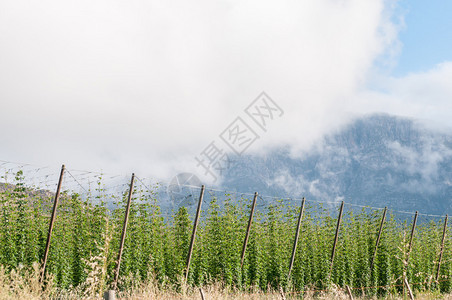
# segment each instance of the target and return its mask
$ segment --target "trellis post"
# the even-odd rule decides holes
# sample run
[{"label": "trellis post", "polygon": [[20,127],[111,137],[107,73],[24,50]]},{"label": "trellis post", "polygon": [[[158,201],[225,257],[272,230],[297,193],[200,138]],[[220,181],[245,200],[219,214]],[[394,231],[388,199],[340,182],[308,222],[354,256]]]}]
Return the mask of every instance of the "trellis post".
[{"label": "trellis post", "polygon": [[129,189],[127,204],[125,214],[123,225],[123,228],[120,242],[120,246],[117,259],[117,263],[113,285],[114,289],[116,289],[118,281],[121,262],[122,255],[125,241],[126,234],[129,215],[134,185],[135,174],[132,174],[131,181]]},{"label": "trellis post", "polygon": [[293,265],[296,252],[297,245],[299,237],[299,233],[303,216],[305,203],[305,198],[303,197],[302,201],[299,215],[298,219],[296,232],[295,235],[290,263],[289,267],[288,278],[289,279],[290,277]]},{"label": "trellis post", "polygon": [[46,266],[51,242],[51,238],[54,224],[55,221],[57,208],[59,200],[63,177],[65,172],[65,165],[62,165],[62,166],[58,183],[54,201],[53,206],[51,217],[46,244],[44,255],[43,262],[41,269],[40,283],[42,283],[44,279],[45,275]]},{"label": "trellis post", "polygon": [[381,237],[382,231],[386,216],[387,211],[387,207],[385,207],[384,210],[380,225],[375,247],[374,252],[371,263],[371,273],[373,270],[374,262],[375,260],[378,248]]},{"label": "trellis post", "polygon": [[331,257],[330,276],[331,276],[333,268],[335,253],[336,248],[338,240],[340,226],[343,213],[344,203],[344,201],[342,201],[338,218],[337,223],[335,237],[333,245]]},{"label": "trellis post", "polygon": [[191,239],[189,249],[188,256],[187,254],[186,269],[185,279],[187,282],[189,271],[190,263],[193,249],[196,235],[197,227],[198,226],[201,209],[204,193],[205,189],[205,185],[202,185],[197,209],[193,227]]},{"label": "trellis post", "polygon": [[440,268],[442,260],[443,252],[444,248],[446,231],[447,229],[448,215],[446,215],[444,223],[442,239],[441,246],[438,263],[436,275],[436,281],[438,281],[440,272]]},{"label": "trellis post", "polygon": [[255,208],[258,195],[258,194],[259,193],[255,192],[253,201],[250,214],[245,237],[242,249],[241,258],[241,267],[243,267],[244,259],[250,232],[251,227]]},{"label": "trellis post", "polygon": [[410,256],[410,255],[412,248],[413,241],[415,229],[418,217],[418,211],[416,211],[415,214],[413,221],[411,232],[409,246],[408,253],[406,261],[407,267],[408,269],[408,263]]}]

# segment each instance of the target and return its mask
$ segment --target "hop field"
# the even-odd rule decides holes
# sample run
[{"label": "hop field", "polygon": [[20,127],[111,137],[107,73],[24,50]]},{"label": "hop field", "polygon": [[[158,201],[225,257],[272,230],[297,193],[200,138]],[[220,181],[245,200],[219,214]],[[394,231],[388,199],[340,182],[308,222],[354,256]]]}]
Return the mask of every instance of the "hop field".
[{"label": "hop field", "polygon": [[[186,264],[192,234],[194,215],[191,209],[183,206],[163,213],[159,205],[157,189],[141,185],[134,189],[118,283],[118,291],[139,291],[151,286],[153,290],[180,296],[201,286],[221,294],[226,290],[234,293],[271,295],[281,290],[291,296],[315,295],[351,287],[355,296],[383,297],[403,295],[403,278],[407,279],[416,294],[447,295],[452,291],[452,247],[450,230],[446,228],[446,238],[442,249],[444,219],[419,217],[411,244],[412,215],[402,217],[393,212],[387,215],[375,257],[376,242],[384,210],[364,208],[357,209],[346,204],[340,226],[337,231],[339,207],[306,200],[291,276],[288,274],[301,202],[284,200],[260,201],[252,222],[243,264],[241,258],[253,197],[232,195],[207,190],[194,244],[188,276],[185,281]],[[113,282],[128,192],[127,186],[123,192],[112,196],[106,193],[101,181],[85,196],[67,191],[62,193],[53,232],[46,270],[46,286],[50,297],[56,293],[99,297]],[[51,193],[39,193],[26,186],[23,172],[15,173],[14,184],[5,184],[0,193],[0,259],[2,284],[10,288],[14,278],[34,278],[44,254],[53,197]],[[37,285],[36,281],[23,279],[19,287]],[[336,229],[338,236],[333,260],[332,255]],[[443,254],[439,265],[441,248]]]}]

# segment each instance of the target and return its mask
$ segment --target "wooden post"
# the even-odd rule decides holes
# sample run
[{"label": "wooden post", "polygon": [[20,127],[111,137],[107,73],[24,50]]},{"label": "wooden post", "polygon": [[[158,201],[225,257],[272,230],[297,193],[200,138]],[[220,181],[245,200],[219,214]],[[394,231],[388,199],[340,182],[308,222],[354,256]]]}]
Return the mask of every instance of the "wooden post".
[{"label": "wooden post", "polygon": [[408,293],[409,296],[411,300],[414,300],[414,296],[411,289],[409,284],[405,276],[404,281],[404,283],[407,289]]},{"label": "wooden post", "polygon": [[373,270],[374,262],[375,260],[381,236],[383,227],[384,224],[387,211],[387,206],[386,208],[385,206],[384,211],[381,221],[375,247],[373,256],[371,261],[371,265],[370,269],[372,273]]},{"label": "wooden post", "polygon": [[283,288],[280,286],[279,290],[281,297],[282,300],[286,300],[286,299]]},{"label": "wooden post", "polygon": [[243,267],[244,259],[250,232],[252,222],[258,194],[259,193],[255,192],[253,201],[249,218],[249,223],[248,221],[247,229],[243,245],[242,249],[241,258],[241,267]]},{"label": "wooden post", "polygon": [[416,225],[418,216],[418,210],[417,212],[416,210],[415,215],[413,222],[410,238],[408,253],[406,263],[408,269],[408,263],[410,256],[410,255],[412,248],[413,239]]},{"label": "wooden post", "polygon": [[125,214],[123,225],[123,228],[121,237],[120,246],[117,259],[117,263],[113,285],[114,289],[116,289],[118,281],[120,268],[121,261],[123,250],[125,240],[128,221],[128,220],[130,209],[132,194],[133,194],[134,184],[135,174],[132,174],[131,181],[129,189],[128,199]]},{"label": "wooden post", "polygon": [[294,242],[293,247],[290,263],[289,268],[288,276],[288,280],[289,280],[291,273],[293,265],[296,252],[297,245],[299,237],[299,233],[301,225],[301,221],[303,217],[304,208],[305,202],[305,198],[303,197],[300,210],[297,226]]},{"label": "wooden post", "polygon": [[202,289],[200,286],[199,290],[201,295],[201,299],[204,300],[205,300],[205,297]]},{"label": "wooden post", "polygon": [[105,292],[104,293],[104,300],[116,300],[115,294],[115,290],[109,290]]},{"label": "wooden post", "polygon": [[346,290],[348,295],[350,299],[350,300],[354,300],[350,287],[347,285],[346,286]]},{"label": "wooden post", "polygon": [[56,216],[56,212],[60,195],[60,194],[62,183],[63,178],[65,170],[65,165],[62,165],[58,184],[53,205],[53,208],[51,216],[46,244],[43,262],[41,269],[40,283],[42,283],[44,279],[45,275],[46,266],[48,258],[49,248],[50,250],[51,239],[53,228]]},{"label": "wooden post", "polygon": [[330,277],[332,272],[334,260],[336,247],[337,246],[339,231],[342,217],[344,205],[344,201],[342,201],[338,218],[336,230],[334,242],[332,250],[331,259],[330,275]]},{"label": "wooden post", "polygon": [[447,213],[445,218],[443,232],[441,246],[438,263],[436,277],[436,281],[438,281],[440,273],[440,268],[442,260],[443,250],[444,250],[445,238],[447,226],[448,218],[448,216]]},{"label": "wooden post", "polygon": [[189,272],[190,263],[193,249],[196,235],[197,228],[199,220],[201,209],[203,198],[205,187],[206,186],[202,185],[199,200],[196,214],[194,222],[192,234],[190,244],[188,255],[187,257],[186,268],[185,280],[187,281]]}]

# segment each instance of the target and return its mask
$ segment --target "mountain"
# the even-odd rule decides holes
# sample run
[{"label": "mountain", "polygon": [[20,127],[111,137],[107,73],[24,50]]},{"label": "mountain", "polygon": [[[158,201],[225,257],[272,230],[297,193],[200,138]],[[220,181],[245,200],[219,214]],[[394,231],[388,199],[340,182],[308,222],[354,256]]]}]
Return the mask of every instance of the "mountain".
[{"label": "mountain", "polygon": [[[54,192],[48,190],[42,189],[35,189],[26,187],[24,188],[19,186],[19,185],[4,183],[2,183],[4,182],[0,183],[0,194],[4,193],[8,194],[11,193],[15,193],[22,194],[29,198],[37,198],[45,200],[45,202],[48,202],[48,199],[53,199],[54,197]],[[23,191],[19,191],[16,189],[19,189]]]},{"label": "mountain", "polygon": [[387,206],[395,210],[419,211],[423,213],[438,214],[452,213],[452,135],[428,128],[413,120],[387,115],[378,114],[364,117],[356,120],[344,128],[326,136],[309,151],[292,156],[287,148],[279,148],[263,156],[244,155],[236,158],[234,163],[223,175],[222,188],[244,192],[257,191],[261,194],[270,196],[305,197],[312,200],[327,201],[343,200],[349,203],[379,207]]}]

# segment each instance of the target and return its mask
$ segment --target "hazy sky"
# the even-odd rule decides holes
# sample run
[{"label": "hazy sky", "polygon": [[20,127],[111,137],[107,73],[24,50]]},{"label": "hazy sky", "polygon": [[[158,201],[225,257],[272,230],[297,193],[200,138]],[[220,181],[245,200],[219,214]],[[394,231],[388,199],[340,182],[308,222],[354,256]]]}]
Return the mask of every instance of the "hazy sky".
[{"label": "hazy sky", "polygon": [[2,0],[0,4],[0,151],[0,160],[26,162],[38,165],[57,165],[64,163],[73,168],[122,173],[134,171],[145,176],[168,178],[182,171],[196,172],[196,158],[213,141],[226,150],[219,136],[238,116],[255,129],[243,110],[264,90],[285,113],[268,123],[267,132],[255,130],[260,138],[245,151],[262,152],[272,147],[286,145],[299,152],[308,148],[325,133],[364,113],[384,112],[421,119],[445,127],[452,126],[452,38],[451,3],[443,1],[320,0],[312,1],[188,1],[177,0],[155,1],[117,1],[113,0],[67,1],[46,0],[40,1]]}]

